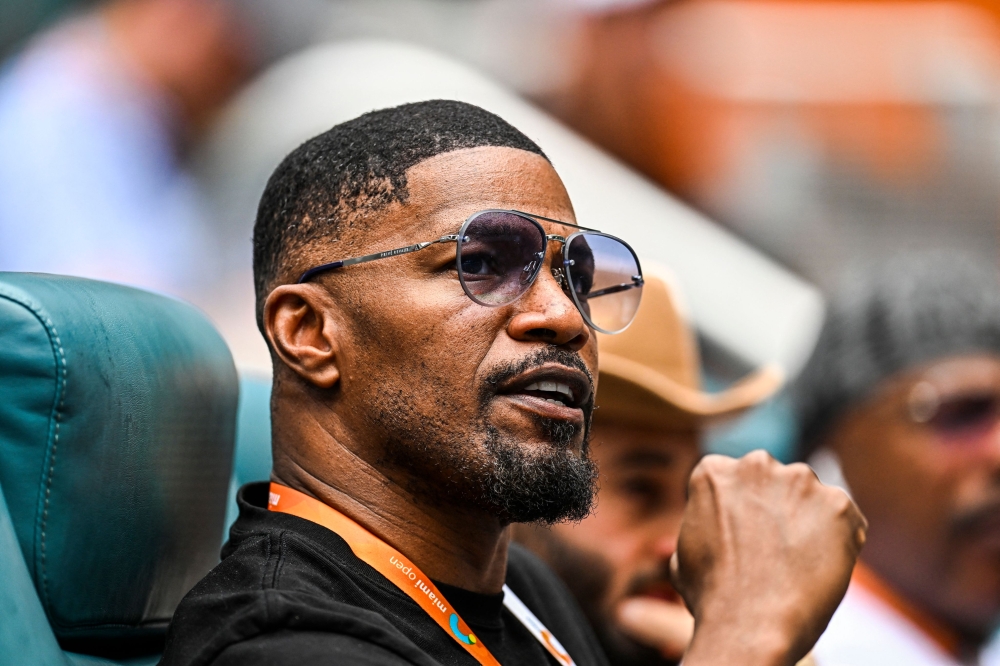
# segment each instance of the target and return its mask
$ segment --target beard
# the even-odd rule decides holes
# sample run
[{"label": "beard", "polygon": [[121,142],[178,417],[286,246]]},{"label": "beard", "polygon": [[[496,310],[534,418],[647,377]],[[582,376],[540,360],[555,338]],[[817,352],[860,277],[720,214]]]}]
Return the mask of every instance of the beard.
[{"label": "beard", "polygon": [[500,367],[491,372],[477,394],[477,416],[468,429],[457,428],[454,420],[445,417],[453,410],[446,397],[453,389],[442,382],[422,382],[435,397],[432,414],[418,413],[403,391],[390,392],[381,388],[369,417],[388,435],[379,467],[399,472],[393,475],[414,497],[432,504],[472,507],[497,517],[503,525],[520,522],[552,523],[567,520],[581,520],[591,513],[597,487],[597,466],[589,457],[589,432],[593,406],[593,395],[584,407],[585,429],[579,455],[571,449],[578,432],[574,425],[563,421],[535,417],[536,430],[542,434],[542,441],[533,447],[490,423],[490,413],[497,386],[533,367],[549,362],[555,362],[590,373],[579,355],[562,350],[541,350],[517,363]]},{"label": "beard", "polygon": [[[618,666],[675,666],[678,662],[667,659],[658,651],[641,644],[626,635],[616,627],[613,611],[610,607],[609,593],[613,576],[613,566],[597,553],[584,551],[565,542],[549,530],[536,528],[528,532],[519,534],[517,538],[542,557],[569,589],[592,627],[611,664]],[[634,595],[653,582],[669,581],[669,574],[664,570],[636,576],[629,584],[627,596]]]}]

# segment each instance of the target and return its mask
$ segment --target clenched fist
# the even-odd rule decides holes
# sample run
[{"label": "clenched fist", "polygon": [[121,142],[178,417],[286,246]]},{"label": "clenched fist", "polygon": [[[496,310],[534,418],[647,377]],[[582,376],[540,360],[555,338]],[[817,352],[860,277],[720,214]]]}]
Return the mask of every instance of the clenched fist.
[{"label": "clenched fist", "polygon": [[790,666],[807,654],[824,629],[846,591],[854,564],[865,540],[867,521],[843,490],[822,485],[805,464],[782,465],[761,450],[739,459],[707,455],[693,471],[677,550],[671,562],[673,583],[695,617],[695,633],[684,660],[684,666],[717,666],[735,664],[746,666]]}]

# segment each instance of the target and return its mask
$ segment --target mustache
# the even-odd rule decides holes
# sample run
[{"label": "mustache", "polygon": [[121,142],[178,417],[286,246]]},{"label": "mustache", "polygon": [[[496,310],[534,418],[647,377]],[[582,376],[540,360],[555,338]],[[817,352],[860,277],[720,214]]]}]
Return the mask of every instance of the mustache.
[{"label": "mustache", "polygon": [[[596,394],[593,374],[579,354],[562,349],[547,348],[536,350],[517,361],[498,365],[488,373],[479,390],[478,400],[481,407],[485,408],[497,393],[497,387],[536,367],[551,363],[562,365],[579,370],[586,375],[590,386],[590,396],[585,404],[581,406],[585,419],[585,439],[589,438],[590,425],[595,404]],[[549,433],[552,437],[558,440],[572,439],[572,433],[560,432]],[[559,430],[560,424],[544,423],[545,428]]]},{"label": "mustache", "polygon": [[586,375],[590,384],[591,392],[591,403],[593,403],[594,389],[594,378],[592,373],[582,357],[577,353],[567,351],[563,349],[546,348],[537,350],[527,355],[518,361],[499,365],[488,373],[480,390],[480,397],[487,399],[496,393],[496,387],[513,379],[525,372],[548,363],[554,363],[577,369]]},{"label": "mustache", "polygon": [[966,510],[957,515],[951,522],[952,534],[959,535],[973,534],[990,525],[1000,522],[1000,493],[996,496],[974,507]]}]

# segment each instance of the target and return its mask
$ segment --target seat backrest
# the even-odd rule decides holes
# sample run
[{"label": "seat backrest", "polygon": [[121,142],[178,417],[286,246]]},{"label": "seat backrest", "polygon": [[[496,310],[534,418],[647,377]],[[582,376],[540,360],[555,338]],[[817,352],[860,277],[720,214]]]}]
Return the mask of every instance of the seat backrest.
[{"label": "seat backrest", "polygon": [[240,390],[233,472],[230,487],[226,521],[226,533],[238,516],[237,494],[240,487],[246,483],[269,480],[271,474],[272,462],[270,410],[271,378],[263,373],[241,371],[240,382]]},{"label": "seat backrest", "polygon": [[241,373],[236,448],[234,464],[234,481],[239,485],[269,479],[272,463],[270,410],[271,378],[260,374]]},{"label": "seat backrest", "polygon": [[[0,485],[24,563],[52,632],[62,646],[78,652],[109,655],[155,649],[179,600],[218,560],[232,460],[238,389],[236,372],[228,348],[205,317],[194,308],[178,300],[122,286],[75,278],[36,274],[0,273]],[[0,638],[10,639],[21,619],[2,616],[11,607],[0,584]],[[21,627],[26,631],[46,631],[48,627]]]}]

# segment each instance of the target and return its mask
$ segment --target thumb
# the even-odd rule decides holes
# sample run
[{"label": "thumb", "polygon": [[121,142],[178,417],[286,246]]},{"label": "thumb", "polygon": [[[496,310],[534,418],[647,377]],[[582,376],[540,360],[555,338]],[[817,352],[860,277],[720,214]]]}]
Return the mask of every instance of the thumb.
[{"label": "thumb", "polygon": [[617,611],[619,626],[623,632],[638,642],[655,649],[668,659],[680,659],[690,642],[694,629],[694,619],[684,606],[656,599],[646,598],[631,598],[620,604]]}]

